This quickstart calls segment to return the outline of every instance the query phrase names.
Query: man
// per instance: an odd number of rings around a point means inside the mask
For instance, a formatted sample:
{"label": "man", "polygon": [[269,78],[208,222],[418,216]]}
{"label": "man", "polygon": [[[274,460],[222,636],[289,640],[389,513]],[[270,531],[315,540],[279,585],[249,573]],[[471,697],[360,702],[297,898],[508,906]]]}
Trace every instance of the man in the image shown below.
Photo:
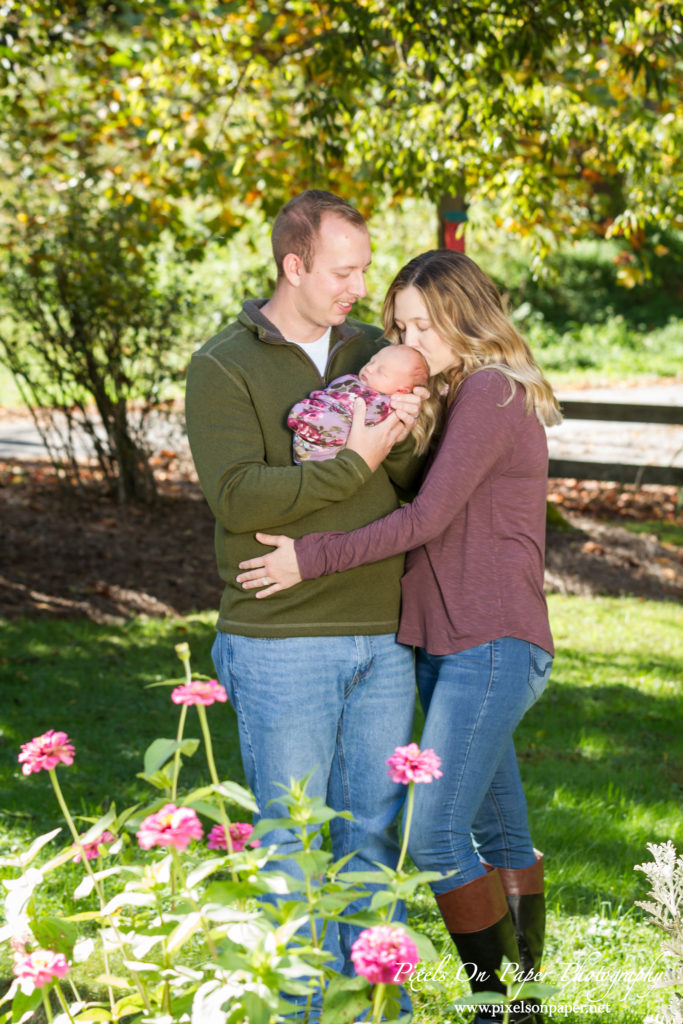
{"label": "man", "polygon": [[[421,403],[417,395],[394,396],[398,413],[376,427],[398,442],[375,473],[354,451],[343,450],[332,460],[294,465],[287,414],[295,403],[340,375],[356,372],[380,348],[380,330],[347,318],[355,302],[366,294],[365,274],[371,260],[370,238],[362,216],[349,204],[328,192],[310,189],[288,202],[273,222],[272,245],[279,278],[269,301],[246,301],[239,317],[194,354],[188,373],[186,411],[188,435],[201,486],[216,519],[215,543],[219,572],[225,583],[213,652],[216,669],[237,714],[244,770],[262,815],[282,816],[284,808],[267,803],[283,795],[280,785],[313,773],[307,788],[337,810],[349,810],[355,820],[335,819],[330,827],[335,858],[357,851],[347,870],[372,870],[375,862],[395,864],[398,852],[393,827],[405,790],[389,780],[385,762],[397,746],[410,742],[414,694],[412,651],[396,642],[403,557],[393,558],[340,575],[300,585],[293,597],[287,593],[261,602],[236,582],[239,562],[261,553],[254,532],[284,530],[296,537],[313,531],[351,529],[377,519],[397,507],[396,488],[410,488],[419,468],[408,434]],[[283,828],[266,837],[284,852],[294,848],[295,836]],[[342,925],[339,938],[346,964],[355,931]]]}

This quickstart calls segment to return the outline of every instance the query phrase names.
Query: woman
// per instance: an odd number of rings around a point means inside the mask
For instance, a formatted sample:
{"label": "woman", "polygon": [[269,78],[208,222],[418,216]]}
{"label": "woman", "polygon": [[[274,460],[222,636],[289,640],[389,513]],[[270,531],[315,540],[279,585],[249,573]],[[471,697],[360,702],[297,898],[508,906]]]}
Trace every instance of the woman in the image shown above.
{"label": "woman", "polygon": [[[543,587],[548,447],[543,426],[560,422],[558,404],[526,344],[505,315],[495,286],[466,255],[440,249],[422,254],[401,270],[391,285],[384,306],[385,330],[391,341],[421,350],[441,388],[441,414],[421,442],[435,447],[418,497],[388,516],[352,533],[317,534],[299,539],[256,535],[277,550],[243,564],[239,581],[246,587],[262,587],[260,598],[299,582],[407,551],[399,641],[416,646],[418,686],[425,713],[423,744],[441,755],[444,775],[437,785],[417,787],[409,853],[420,870],[441,870],[445,877],[432,885],[442,915],[463,961],[474,991],[503,990],[495,974],[504,956],[527,972],[539,970],[544,930],[543,861],[531,842],[525,800],[512,739],[517,723],[546,687],[552,663],[553,648]],[[348,443],[374,470],[386,453],[372,438],[372,427],[352,433]],[[500,1019],[500,1010],[493,1006],[479,1009],[476,1022]],[[534,1020],[531,1011],[518,1004],[511,1020]]]}

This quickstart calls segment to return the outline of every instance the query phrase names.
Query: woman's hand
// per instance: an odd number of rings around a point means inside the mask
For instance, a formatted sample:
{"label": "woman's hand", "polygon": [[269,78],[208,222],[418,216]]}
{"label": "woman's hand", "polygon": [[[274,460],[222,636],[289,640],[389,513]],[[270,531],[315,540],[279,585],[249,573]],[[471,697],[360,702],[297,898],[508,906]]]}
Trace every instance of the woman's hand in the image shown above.
{"label": "woman's hand", "polygon": [[407,428],[406,435],[412,430],[415,422],[419,415],[422,402],[428,398],[430,394],[429,390],[422,386],[416,386],[411,393],[404,393],[398,392],[393,395],[391,399],[391,405],[399,418]]}
{"label": "woman's hand", "polygon": [[296,585],[302,578],[300,574],[294,548],[294,539],[283,535],[268,535],[257,532],[256,539],[262,544],[274,547],[275,550],[252,559],[239,563],[239,569],[248,570],[237,575],[236,580],[245,589],[268,588],[260,590],[255,598],[263,598]]}
{"label": "woman's hand", "polygon": [[403,440],[412,428],[414,420],[407,429],[394,411],[381,423],[365,426],[366,405],[363,399],[356,397],[351,428],[345,447],[361,456],[373,472],[376,470],[389,453],[395,444]]}

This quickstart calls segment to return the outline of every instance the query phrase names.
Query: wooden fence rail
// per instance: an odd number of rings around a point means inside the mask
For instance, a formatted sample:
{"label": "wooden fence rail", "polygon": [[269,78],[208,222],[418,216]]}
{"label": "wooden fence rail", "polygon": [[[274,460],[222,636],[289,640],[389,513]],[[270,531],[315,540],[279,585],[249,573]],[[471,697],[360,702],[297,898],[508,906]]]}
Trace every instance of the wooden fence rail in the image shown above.
{"label": "wooden fence rail", "polygon": [[[683,487],[683,466],[594,462],[589,460],[572,460],[551,458],[549,464],[549,477],[566,478],[636,484],[653,484]],[[671,405],[655,405],[568,400],[560,402],[565,419],[571,419],[630,423],[635,422],[670,425],[683,425],[683,407]]]}

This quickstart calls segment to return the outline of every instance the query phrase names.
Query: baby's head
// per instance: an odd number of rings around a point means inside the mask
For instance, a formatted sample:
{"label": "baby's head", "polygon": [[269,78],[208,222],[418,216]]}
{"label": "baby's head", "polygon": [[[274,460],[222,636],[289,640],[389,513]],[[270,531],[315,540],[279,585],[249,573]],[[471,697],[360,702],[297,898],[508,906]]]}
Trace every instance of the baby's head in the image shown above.
{"label": "baby's head", "polygon": [[403,345],[388,345],[375,354],[372,358],[359,372],[358,376],[363,384],[383,394],[410,393],[416,385],[426,385],[429,378],[429,370],[427,362],[420,352],[413,348]]}

